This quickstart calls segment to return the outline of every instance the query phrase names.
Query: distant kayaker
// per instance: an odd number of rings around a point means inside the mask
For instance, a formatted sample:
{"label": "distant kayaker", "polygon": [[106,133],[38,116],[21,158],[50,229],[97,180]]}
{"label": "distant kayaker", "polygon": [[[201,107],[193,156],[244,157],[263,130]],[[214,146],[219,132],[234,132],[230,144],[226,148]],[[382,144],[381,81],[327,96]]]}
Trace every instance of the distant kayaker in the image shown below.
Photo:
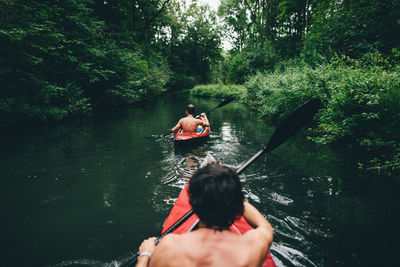
{"label": "distant kayaker", "polygon": [[205,127],[209,127],[209,122],[205,113],[201,113],[201,115],[200,116],[204,119],[196,119],[194,116],[195,110],[195,106],[192,104],[190,104],[186,106],[186,117],[180,119],[178,123],[172,128],[172,132],[175,132],[182,128],[184,132],[196,132],[199,126]]}
{"label": "distant kayaker", "polygon": [[[244,199],[239,178],[235,171],[223,165],[213,163],[197,171],[189,181],[189,189],[190,203],[195,213],[199,218],[198,229],[184,234],[168,234],[161,240],[157,246],[154,245],[155,237],[144,240],[139,248],[140,256],[136,266],[148,266],[152,267],[165,266],[200,266],[204,267],[211,266],[261,266],[266,257],[273,240],[273,229],[271,225],[258,210]],[[242,235],[233,232],[228,228],[235,220],[241,214],[253,228]]]}

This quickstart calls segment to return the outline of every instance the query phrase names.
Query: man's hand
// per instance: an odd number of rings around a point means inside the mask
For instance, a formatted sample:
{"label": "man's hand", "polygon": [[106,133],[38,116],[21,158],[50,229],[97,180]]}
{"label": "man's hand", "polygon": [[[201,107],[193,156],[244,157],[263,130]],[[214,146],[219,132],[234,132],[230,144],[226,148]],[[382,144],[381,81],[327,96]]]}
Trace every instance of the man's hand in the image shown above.
{"label": "man's hand", "polygon": [[151,237],[149,238],[144,240],[141,244],[139,248],[139,252],[140,254],[144,253],[147,255],[139,256],[139,257],[136,264],[136,267],[146,267],[148,266],[151,255],[153,252],[155,248],[155,243],[156,239],[155,237]]}
{"label": "man's hand", "polygon": [[151,254],[153,253],[155,246],[156,237],[151,237],[149,238],[144,240],[141,245],[140,244],[139,251],[140,253],[145,252],[147,252]]}
{"label": "man's hand", "polygon": [[199,116],[203,117],[202,124],[200,124],[204,127],[208,127],[210,126],[209,123],[208,119],[205,113],[201,113],[201,115]]}

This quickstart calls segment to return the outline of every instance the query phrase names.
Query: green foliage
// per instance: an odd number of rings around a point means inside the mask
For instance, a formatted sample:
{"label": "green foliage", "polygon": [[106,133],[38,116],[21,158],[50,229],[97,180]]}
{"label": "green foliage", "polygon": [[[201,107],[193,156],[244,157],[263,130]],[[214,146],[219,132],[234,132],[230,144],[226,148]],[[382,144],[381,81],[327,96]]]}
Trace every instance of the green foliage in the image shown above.
{"label": "green foliage", "polygon": [[270,46],[266,46],[262,47],[258,47],[250,49],[235,53],[233,55],[229,61],[228,64],[227,82],[230,83],[243,84],[248,76],[256,74],[259,71],[270,71],[274,70],[275,65],[279,62],[279,58],[275,50]]}
{"label": "green foliage", "polygon": [[239,54],[234,55],[229,63],[228,76],[228,81],[231,82],[238,84],[242,84],[244,83],[247,76],[250,75],[250,71],[246,63],[246,59],[243,53],[237,53]]}
{"label": "green foliage", "polygon": [[[294,58],[301,54],[306,55],[320,55],[329,58],[336,54],[346,55],[355,58],[361,58],[364,54],[375,51],[388,56],[394,48],[400,49],[400,24],[398,23],[400,15],[400,1],[396,0],[378,1],[371,0],[357,1],[325,0],[311,1],[305,0],[301,1],[289,0],[282,1],[274,0],[249,0],[245,1],[233,0],[222,0],[218,14],[224,23],[224,33],[231,40],[235,51],[254,51],[268,43],[268,47],[273,47],[279,58],[284,59]],[[240,55],[240,58],[232,57],[234,67],[239,74],[247,72],[248,68],[238,68],[237,62],[245,62],[244,57]],[[237,81],[243,82],[242,78]]]}
{"label": "green foliage", "polygon": [[235,49],[241,51],[244,47],[246,42],[249,37],[248,33],[249,23],[246,7],[244,1],[232,0],[221,0],[221,2],[218,11],[218,16],[222,18],[225,27],[221,28],[225,36],[232,44]]}
{"label": "green foliage", "polygon": [[109,90],[105,93],[109,96],[110,103],[116,105],[119,103],[124,103],[133,104],[137,102],[159,94],[165,91],[164,85],[165,85],[168,79],[169,71],[166,63],[164,59],[157,55],[153,55],[153,58],[144,59],[140,54],[129,51],[123,51],[120,56],[126,65],[125,73],[124,74],[126,78],[124,83],[120,84],[114,89]]}
{"label": "green foliage", "polygon": [[2,83],[0,90],[0,125],[7,126],[46,120],[59,120],[69,116],[86,114],[100,108],[134,103],[156,96],[165,91],[166,86],[171,89],[190,88],[196,84],[213,80],[217,75],[212,68],[213,62],[221,59],[220,52],[221,40],[215,14],[206,6],[200,6],[194,3],[184,9],[179,2],[168,0],[135,1],[123,0],[112,0],[108,1],[96,0],[34,0],[30,1],[16,0],[5,0],[0,2],[0,76]]}
{"label": "green foliage", "polygon": [[307,36],[306,47],[315,47],[321,53],[331,57],[335,53],[340,53],[352,57],[360,58],[366,53],[372,50],[377,50],[381,53],[389,55],[392,48],[399,47],[400,37],[400,27],[397,21],[400,15],[400,2],[396,0],[380,1],[367,0],[363,1],[351,1],[348,7],[343,6],[343,1],[317,1],[313,15],[313,22],[310,28],[310,34]]}
{"label": "green foliage", "polygon": [[248,92],[244,99],[248,105],[260,111],[261,115],[267,119],[278,122],[299,105],[315,97],[322,98],[325,107],[318,115],[317,129],[313,133],[313,140],[322,143],[343,141],[354,143],[376,155],[365,166],[390,166],[398,168],[398,147],[400,139],[397,129],[400,129],[399,117],[400,103],[399,75],[400,69],[400,25],[398,21],[400,14],[400,0],[378,1],[343,1],[337,0],[299,1],[287,0],[283,1],[269,0],[254,1],[222,0],[219,13],[227,28],[226,33],[233,36],[234,49],[226,59],[225,78],[224,82],[240,84],[245,83]]}
{"label": "green foliage", "polygon": [[292,61],[282,66],[272,74],[260,73],[251,78],[246,84],[248,91],[246,102],[259,110],[264,117],[276,121],[281,121],[291,111],[301,104],[313,98],[318,97],[323,101],[324,107],[318,114],[317,128],[314,132],[313,140],[320,143],[329,143],[351,138],[351,140],[366,150],[378,154],[380,159],[390,162],[398,158],[394,149],[400,145],[400,112],[400,76],[397,68],[384,63],[383,56],[375,55],[365,55],[366,61],[358,61],[343,57],[334,57],[330,64],[324,64],[315,68],[299,61]]}
{"label": "green foliage", "polygon": [[275,122],[282,120],[288,113],[302,103],[316,97],[322,98],[325,107],[318,115],[318,128],[313,133],[313,140],[322,143],[345,141],[357,145],[377,156],[363,162],[368,166],[384,166],[398,168],[400,129],[399,117],[400,103],[399,79],[400,67],[400,0],[378,1],[368,0],[362,1],[320,0],[316,1],[272,0],[249,1],[229,0],[222,0],[218,13],[225,25],[225,34],[232,36],[233,48],[225,59],[225,68],[222,68],[225,83],[245,84],[248,91],[244,99],[248,105],[260,111],[264,117]]}
{"label": "green foliage", "polygon": [[[168,89],[191,88],[197,84],[215,83],[209,86],[201,85],[192,90],[192,94],[220,97],[234,96],[243,99],[251,106],[259,110],[264,117],[277,122],[300,104],[315,97],[321,97],[325,107],[318,115],[318,127],[313,133],[313,140],[324,144],[347,139],[369,151],[384,155],[373,158],[365,166],[399,166],[399,130],[400,14],[400,0],[379,1],[367,0],[360,1],[322,0],[315,1],[275,0],[222,0],[217,13],[224,25],[217,23],[216,13],[195,1],[188,5],[172,0],[64,0],[1,0],[0,5],[0,77],[2,84],[0,91],[0,125],[7,126],[37,121],[60,120],[69,116],[85,114],[102,107],[132,104],[158,95]],[[221,34],[232,41],[233,49],[221,56]],[[247,90],[230,84],[245,84]]]}
{"label": "green foliage", "polygon": [[241,99],[245,97],[246,92],[246,88],[244,86],[240,85],[233,85],[213,84],[209,84],[207,85],[200,85],[196,86],[192,89],[190,91],[191,94],[197,96],[203,96],[217,98],[225,99],[229,97],[233,97],[237,99]]}
{"label": "green foliage", "polygon": [[5,126],[45,120],[60,120],[67,116],[85,114],[100,106],[130,104],[161,93],[168,78],[169,71],[166,61],[156,53],[143,54],[142,49],[134,43],[129,34],[113,34],[107,31],[106,25],[92,16],[91,1],[68,0],[64,1],[28,1],[16,0],[3,3],[1,13],[5,10],[13,15],[7,16],[7,23],[1,20],[0,39],[1,55],[0,68],[0,76],[2,81],[0,111],[1,125]]}
{"label": "green foliage", "polygon": [[312,98],[312,92],[309,91],[309,84],[307,81],[307,71],[305,71],[305,67],[299,66],[291,66],[288,63],[283,73],[279,70],[269,74],[263,73],[259,73],[248,80],[245,85],[248,90],[248,95],[246,101],[249,105],[258,109],[264,117],[276,122],[287,116],[289,112],[301,103],[308,99]]}
{"label": "green foliage", "polygon": [[167,86],[172,89],[192,88],[196,84],[209,82],[213,79],[212,74],[212,65],[221,59],[221,37],[219,33],[220,29],[216,22],[216,16],[215,12],[211,11],[208,6],[191,4],[184,12],[176,12],[180,15],[174,19],[174,24],[170,28],[170,32],[173,33],[167,41],[167,45],[170,49],[164,53],[168,58],[168,62],[171,67],[172,74]]}
{"label": "green foliage", "polygon": [[267,42],[269,46],[274,47],[280,57],[286,58],[296,56],[302,51],[306,31],[309,27],[313,6],[315,1],[301,1],[289,0],[285,1],[273,0],[249,0],[245,1],[235,0],[222,0],[219,8],[218,13],[225,25],[224,30],[225,34],[232,42],[234,49],[241,51],[247,49],[254,49],[258,47],[263,47]]}

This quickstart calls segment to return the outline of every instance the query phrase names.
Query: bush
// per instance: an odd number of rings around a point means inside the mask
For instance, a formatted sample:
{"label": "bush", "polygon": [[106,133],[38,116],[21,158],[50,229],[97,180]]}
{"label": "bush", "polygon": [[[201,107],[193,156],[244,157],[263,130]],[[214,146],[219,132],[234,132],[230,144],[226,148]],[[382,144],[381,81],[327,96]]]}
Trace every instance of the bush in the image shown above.
{"label": "bush", "polygon": [[248,92],[245,102],[259,110],[264,117],[274,121],[280,121],[299,105],[313,98],[318,97],[323,101],[324,106],[317,116],[317,135],[311,139],[320,143],[328,143],[346,139],[351,140],[378,158],[373,162],[378,162],[382,165],[395,166],[399,158],[400,136],[400,86],[400,78],[397,66],[389,66],[391,61],[385,61],[380,55],[369,55],[367,61],[358,61],[336,57],[332,59],[330,64],[326,64],[313,68],[306,64],[283,64],[281,68],[270,74],[260,73],[250,78],[246,84]]}
{"label": "bush", "polygon": [[258,73],[247,81],[245,85],[247,89],[248,93],[245,101],[247,104],[260,111],[262,116],[265,118],[275,122],[280,120],[287,116],[289,112],[302,103],[309,99],[313,98],[313,93],[309,90],[310,84],[307,77],[312,70],[308,68],[285,66],[283,71],[281,68],[270,74],[266,73]]}
{"label": "bush", "polygon": [[220,98],[225,99],[223,98],[233,97],[237,99],[239,99],[244,98],[244,97],[246,93],[246,89],[244,86],[238,85],[230,85],[216,84],[213,84],[209,85],[200,85],[193,88],[190,92],[193,95],[200,96],[204,96],[216,98]]}
{"label": "bush", "polygon": [[275,65],[279,62],[279,58],[276,52],[271,45],[266,44],[262,47],[254,47],[250,49],[239,52],[233,55],[231,60],[229,60],[228,69],[228,79],[226,82],[230,83],[231,82],[237,84],[243,84],[246,80],[249,75],[255,75],[259,71],[274,71]]}

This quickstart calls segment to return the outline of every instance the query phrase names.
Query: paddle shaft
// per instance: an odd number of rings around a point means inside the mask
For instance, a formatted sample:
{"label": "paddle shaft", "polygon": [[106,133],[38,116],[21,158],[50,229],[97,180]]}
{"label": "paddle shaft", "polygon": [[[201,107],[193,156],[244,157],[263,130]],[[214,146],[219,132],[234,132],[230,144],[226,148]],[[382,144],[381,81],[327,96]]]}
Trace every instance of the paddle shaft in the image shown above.
{"label": "paddle shaft", "polygon": [[265,146],[259,151],[251,158],[245,163],[237,170],[237,174],[239,174],[244,171],[247,167],[259,157],[267,150],[267,146]]}
{"label": "paddle shaft", "polygon": [[[315,99],[308,102],[297,109],[288,116],[274,132],[270,139],[268,144],[265,146],[246,162],[236,171],[238,175],[243,172],[246,168],[263,154],[271,151],[281,145],[297,132],[300,128],[308,122],[311,121],[316,112],[320,109],[321,105],[321,101],[319,99]],[[191,209],[163,233],[156,239],[156,244],[166,235],[173,232],[195,213]]]}
{"label": "paddle shaft", "polygon": [[[229,98],[227,99],[222,102],[217,106],[205,112],[203,112],[207,114],[214,110],[223,106],[233,101],[235,99],[233,98]],[[201,116],[199,115],[198,115],[194,118],[198,118]]]}
{"label": "paddle shaft", "polygon": [[[178,228],[191,217],[194,213],[193,209],[192,209],[187,212],[178,220],[163,233],[156,239],[155,244],[156,245],[159,243],[162,238],[168,234],[172,233],[174,231]],[[238,175],[242,172],[253,162],[259,157],[267,150],[267,146],[264,147],[264,148],[259,151],[236,171]],[[135,259],[136,260],[139,254],[138,252]]]}
{"label": "paddle shaft", "polygon": [[[260,150],[251,158],[246,162],[236,171],[238,175],[242,173],[245,169],[263,154],[271,151],[281,145],[297,132],[303,125],[312,120],[312,119],[315,114],[321,107],[321,103],[319,99],[315,99],[308,102],[297,109],[288,116],[277,128],[274,132],[270,139],[269,143]],[[194,214],[193,210],[190,210],[184,215],[175,223],[162,234],[157,240],[159,241],[165,235],[174,231],[181,225],[190,217]]]}
{"label": "paddle shaft", "polygon": [[[174,231],[182,225],[185,221],[191,217],[194,213],[193,208],[186,213],[177,221],[156,239],[156,244],[166,235],[173,232]],[[238,175],[242,172],[253,162],[266,151],[266,145],[264,148],[259,151],[236,171]]]}

